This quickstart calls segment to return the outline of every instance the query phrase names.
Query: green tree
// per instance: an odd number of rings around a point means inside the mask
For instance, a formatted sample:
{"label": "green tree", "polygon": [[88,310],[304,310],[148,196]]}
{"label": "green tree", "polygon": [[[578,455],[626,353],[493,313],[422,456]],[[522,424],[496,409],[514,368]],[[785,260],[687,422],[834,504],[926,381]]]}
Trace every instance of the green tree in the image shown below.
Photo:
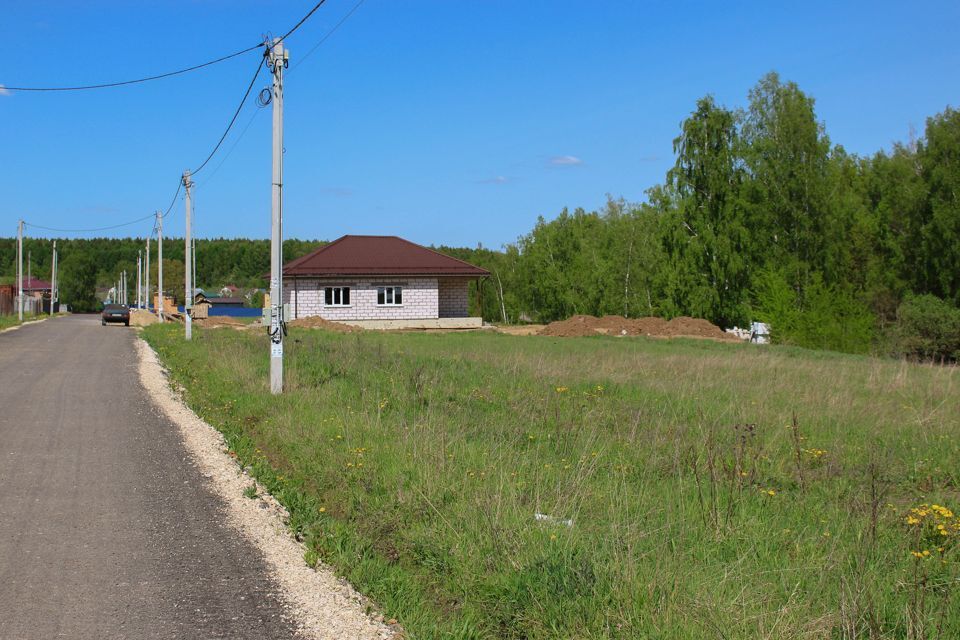
{"label": "green tree", "polygon": [[84,253],[75,253],[65,257],[58,267],[60,272],[59,279],[60,301],[68,305],[73,312],[88,312],[97,310],[98,304],[96,297],[96,280],[97,268],[92,258]]}
{"label": "green tree", "polygon": [[665,289],[671,314],[687,314],[703,317],[724,326],[742,323],[747,319],[750,265],[750,238],[740,194],[745,176],[741,161],[737,114],[716,105],[711,96],[698,100],[695,112],[683,122],[681,135],[673,142],[677,160],[667,177],[672,201],[660,201],[665,213],[662,235],[670,272]]}

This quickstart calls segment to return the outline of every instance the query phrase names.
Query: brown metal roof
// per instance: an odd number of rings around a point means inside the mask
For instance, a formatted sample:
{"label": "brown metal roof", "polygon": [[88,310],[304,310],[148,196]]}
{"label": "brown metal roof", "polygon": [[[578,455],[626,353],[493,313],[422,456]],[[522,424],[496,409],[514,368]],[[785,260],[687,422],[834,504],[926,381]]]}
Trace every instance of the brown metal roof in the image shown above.
{"label": "brown metal roof", "polygon": [[285,265],[283,272],[285,276],[408,276],[419,275],[483,277],[491,272],[395,236],[373,236],[345,235],[331,243]]}
{"label": "brown metal roof", "polygon": [[52,286],[51,283],[37,278],[23,278],[23,289],[26,291],[47,290],[51,290]]}

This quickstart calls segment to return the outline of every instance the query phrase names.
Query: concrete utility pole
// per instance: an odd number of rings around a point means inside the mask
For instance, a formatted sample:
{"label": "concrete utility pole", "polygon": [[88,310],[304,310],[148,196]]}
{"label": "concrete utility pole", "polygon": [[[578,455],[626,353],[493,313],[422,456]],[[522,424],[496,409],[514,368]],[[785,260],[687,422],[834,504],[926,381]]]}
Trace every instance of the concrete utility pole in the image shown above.
{"label": "concrete utility pole", "polygon": [[18,293],[18,318],[22,323],[23,319],[24,302],[23,297],[23,228],[24,224],[23,220],[18,220],[18,227],[17,262]]}
{"label": "concrete utility pole", "polygon": [[185,337],[188,341],[192,339],[192,320],[191,316],[193,295],[192,288],[192,246],[191,233],[192,211],[192,191],[193,183],[190,178],[190,170],[185,170],[182,178],[185,189],[185,290],[184,306]]}
{"label": "concrete utility pole", "polygon": [[271,235],[271,268],[270,291],[271,298],[270,333],[271,344],[270,361],[270,385],[272,394],[283,393],[283,297],[282,268],[282,197],[283,175],[283,74],[289,60],[289,51],[284,48],[281,39],[275,39],[269,54],[268,62],[273,76],[272,96],[273,110],[272,186],[271,217],[272,226]]}
{"label": "concrete utility pole", "polygon": [[[197,281],[196,274],[197,270],[196,249],[196,238],[193,238],[192,243],[192,264],[193,270],[192,274],[191,279],[192,286],[194,290],[194,296],[197,288]],[[193,298],[191,298],[191,307],[193,303]]]}
{"label": "concrete utility pole", "polygon": [[157,210],[158,251],[158,280],[157,305],[157,314],[160,322],[164,322],[163,313],[163,296],[162,249],[163,234],[162,225],[163,216]]}
{"label": "concrete utility pole", "polygon": [[150,243],[151,237],[149,234],[146,243],[146,249],[145,282],[145,308],[149,310],[150,296]]}
{"label": "concrete utility pole", "polygon": [[138,250],[137,269],[136,294],[136,305],[139,309],[141,305],[142,297],[142,250]]}
{"label": "concrete utility pole", "polygon": [[53,241],[52,258],[51,281],[50,304],[50,316],[54,316],[54,309],[57,298],[57,255],[56,240]]}

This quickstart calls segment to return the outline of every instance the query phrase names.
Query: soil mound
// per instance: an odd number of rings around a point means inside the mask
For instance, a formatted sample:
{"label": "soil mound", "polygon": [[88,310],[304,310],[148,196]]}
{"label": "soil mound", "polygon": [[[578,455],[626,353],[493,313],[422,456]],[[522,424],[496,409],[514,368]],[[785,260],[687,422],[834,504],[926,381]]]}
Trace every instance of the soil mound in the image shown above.
{"label": "soil mound", "polygon": [[350,333],[361,331],[358,327],[355,327],[341,323],[326,320],[318,316],[310,316],[312,317],[299,318],[288,322],[287,325],[291,327],[310,328],[317,328],[335,332]]}
{"label": "soil mound", "polygon": [[554,322],[540,330],[539,335],[559,337],[577,337],[598,335],[668,337],[690,337],[710,339],[722,341],[740,341],[735,336],[726,333],[718,327],[706,320],[687,317],[678,317],[668,321],[658,317],[630,318],[608,315],[599,318],[587,315],[577,315],[568,319]]}
{"label": "soil mound", "polygon": [[157,315],[146,310],[134,309],[130,313],[130,326],[146,326],[158,322]]}

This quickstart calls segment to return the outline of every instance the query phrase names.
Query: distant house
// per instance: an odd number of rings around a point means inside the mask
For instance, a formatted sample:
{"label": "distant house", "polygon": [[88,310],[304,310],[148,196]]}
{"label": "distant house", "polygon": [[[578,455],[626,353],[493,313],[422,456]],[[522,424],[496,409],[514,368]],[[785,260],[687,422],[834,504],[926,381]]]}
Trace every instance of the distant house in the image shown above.
{"label": "distant house", "polygon": [[35,278],[24,278],[23,283],[23,287],[24,295],[37,298],[49,297],[52,289],[52,283]]}
{"label": "distant house", "polygon": [[482,318],[468,316],[469,282],[491,275],[486,270],[395,236],[371,236],[347,235],[283,266],[283,298],[292,319],[319,316],[325,319],[360,326],[384,328],[468,328],[482,326]]}
{"label": "distant house", "polygon": [[240,291],[240,288],[235,285],[230,284],[225,286],[219,290],[219,297],[237,297],[237,295]]}

